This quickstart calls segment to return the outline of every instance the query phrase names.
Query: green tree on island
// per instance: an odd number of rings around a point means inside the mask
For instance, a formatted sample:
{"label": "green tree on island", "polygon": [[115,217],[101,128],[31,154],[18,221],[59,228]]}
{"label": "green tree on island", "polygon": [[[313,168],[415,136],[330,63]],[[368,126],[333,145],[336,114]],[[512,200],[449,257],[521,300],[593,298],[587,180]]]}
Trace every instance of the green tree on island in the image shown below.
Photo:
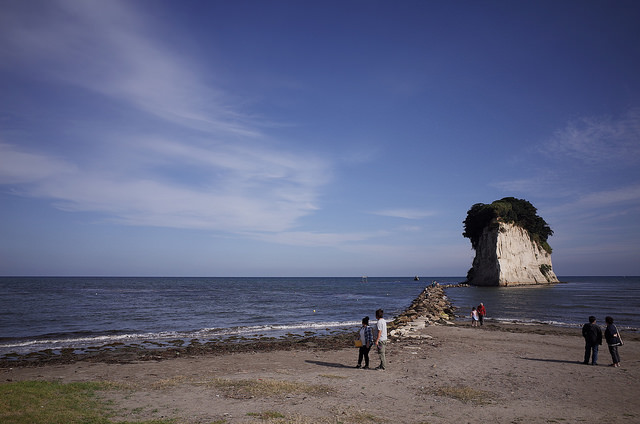
{"label": "green tree on island", "polygon": [[547,252],[551,254],[552,250],[547,241],[548,237],[554,233],[544,219],[537,215],[537,210],[529,201],[512,197],[506,197],[489,204],[477,203],[470,208],[464,221],[464,229],[463,236],[470,239],[473,250],[477,248],[481,236],[485,227],[493,228],[497,228],[500,222],[507,223],[511,223],[527,230],[531,239],[537,243]]}

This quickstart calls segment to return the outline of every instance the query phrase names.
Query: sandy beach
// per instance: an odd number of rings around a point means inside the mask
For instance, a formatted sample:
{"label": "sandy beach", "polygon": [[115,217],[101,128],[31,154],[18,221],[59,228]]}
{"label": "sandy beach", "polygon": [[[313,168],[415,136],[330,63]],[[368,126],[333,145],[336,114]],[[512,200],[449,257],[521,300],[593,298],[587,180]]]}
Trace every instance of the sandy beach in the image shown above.
{"label": "sandy beach", "polygon": [[[69,363],[0,369],[2,381],[39,380],[66,382],[105,381],[114,383],[114,389],[98,392],[103,399],[110,401],[116,420],[176,419],[180,423],[241,423],[264,422],[307,423],[531,423],[563,422],[634,423],[640,420],[640,335],[628,334],[621,349],[622,368],[609,368],[610,356],[605,345],[600,350],[599,367],[581,364],[584,343],[579,330],[539,325],[528,326],[487,322],[483,328],[471,328],[466,322],[453,325],[431,325],[411,332],[410,337],[392,340],[388,347],[388,369],[384,371],[356,369],[357,349],[349,346],[322,346],[322,340],[290,349],[181,355],[172,359],[115,361],[85,360]],[[372,368],[380,362],[373,349],[370,356]]]}

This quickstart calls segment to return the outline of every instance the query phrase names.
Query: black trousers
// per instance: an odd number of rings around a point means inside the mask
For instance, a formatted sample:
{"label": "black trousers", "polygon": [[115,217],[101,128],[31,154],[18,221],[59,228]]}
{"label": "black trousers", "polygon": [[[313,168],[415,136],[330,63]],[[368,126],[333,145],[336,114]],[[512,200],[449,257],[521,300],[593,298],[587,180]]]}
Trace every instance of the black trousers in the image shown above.
{"label": "black trousers", "polygon": [[359,349],[358,361],[358,365],[362,364],[363,357],[365,362],[365,366],[368,367],[369,365],[369,352],[371,348],[372,347],[361,346]]}
{"label": "black trousers", "polygon": [[618,352],[618,348],[617,344],[616,346],[609,345],[608,347],[612,358],[613,363],[615,364],[620,362],[620,358]]}

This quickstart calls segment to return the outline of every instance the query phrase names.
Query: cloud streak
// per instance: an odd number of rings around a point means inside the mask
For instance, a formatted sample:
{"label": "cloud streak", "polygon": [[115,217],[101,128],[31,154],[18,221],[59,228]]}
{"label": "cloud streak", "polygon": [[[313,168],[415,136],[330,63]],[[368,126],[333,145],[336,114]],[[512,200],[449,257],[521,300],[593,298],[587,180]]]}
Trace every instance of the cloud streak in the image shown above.
{"label": "cloud streak", "polygon": [[64,0],[39,3],[40,13],[34,16],[18,6],[13,10],[8,10],[3,22],[5,28],[2,32],[5,42],[2,50],[5,55],[28,69],[40,71],[46,70],[46,77],[71,86],[76,86],[117,100],[162,119],[193,129],[251,137],[259,136],[260,132],[253,128],[250,118],[226,106],[233,101],[221,91],[202,82],[198,64],[178,52],[166,48],[153,40],[158,32],[129,4],[117,1],[103,2],[95,1],[77,2]]}
{"label": "cloud streak", "polygon": [[372,212],[372,213],[376,215],[414,220],[422,219],[428,217],[435,215],[436,213],[432,211],[413,209],[388,209]]}
{"label": "cloud streak", "polygon": [[610,117],[598,117],[584,118],[570,122],[566,127],[556,132],[544,147],[546,152],[551,155],[559,155],[572,158],[586,164],[595,165],[602,163],[609,164],[614,161],[625,165],[631,165],[640,163],[640,107],[627,111],[620,119],[614,119]]}
{"label": "cloud streak", "polygon": [[[264,123],[243,113],[224,91],[204,83],[199,63],[162,45],[152,37],[154,29],[128,2],[97,2],[54,1],[41,3],[42,13],[31,16],[21,3],[12,4],[2,19],[0,50],[12,59],[1,66],[26,69],[29,77],[49,81],[63,87],[77,87],[131,107],[131,128],[117,128],[106,134],[87,126],[78,129],[80,142],[90,156],[71,159],[71,153],[60,156],[22,146],[19,139],[7,139],[0,147],[0,182],[27,196],[52,199],[57,207],[70,211],[88,211],[104,214],[105,219],[129,225],[193,228],[232,232],[262,231],[269,232],[285,231],[295,226],[296,220],[316,210],[319,191],[330,179],[331,167],[327,161],[313,154],[294,153],[283,147],[273,147],[261,129]],[[160,135],[149,134],[148,127],[136,127],[137,118],[144,115],[156,117],[167,131]],[[101,128],[109,126],[108,117],[99,117]]]}

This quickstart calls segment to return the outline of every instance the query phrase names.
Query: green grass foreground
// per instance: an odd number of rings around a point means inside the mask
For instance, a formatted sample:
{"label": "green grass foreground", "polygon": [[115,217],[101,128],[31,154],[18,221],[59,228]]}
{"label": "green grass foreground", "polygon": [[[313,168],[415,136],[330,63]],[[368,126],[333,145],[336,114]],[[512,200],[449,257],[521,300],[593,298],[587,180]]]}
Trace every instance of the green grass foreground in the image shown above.
{"label": "green grass foreground", "polygon": [[[23,382],[12,382],[0,384],[0,422],[7,424],[27,424],[38,423],[61,424],[110,424],[109,411],[105,404],[99,401],[96,395],[96,391],[114,389],[110,383],[90,382],[62,384],[62,383],[38,381],[25,381]],[[172,420],[154,420],[146,421],[127,422],[133,424],[169,424],[175,422]]]}

